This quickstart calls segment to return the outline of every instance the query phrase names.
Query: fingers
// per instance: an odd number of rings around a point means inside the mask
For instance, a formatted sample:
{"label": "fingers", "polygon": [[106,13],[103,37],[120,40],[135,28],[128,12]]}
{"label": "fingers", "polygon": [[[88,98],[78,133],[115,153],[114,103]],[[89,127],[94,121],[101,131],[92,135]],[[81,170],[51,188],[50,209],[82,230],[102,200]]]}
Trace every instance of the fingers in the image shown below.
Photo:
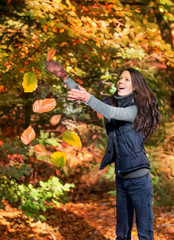
{"label": "fingers", "polygon": [[71,97],[67,97],[67,100],[70,101],[78,101],[78,99],[75,99]]}
{"label": "fingers", "polygon": [[61,67],[62,68],[63,68],[60,62],[57,60],[56,62],[57,66]]}
{"label": "fingers", "polygon": [[71,101],[75,101],[82,100],[80,98],[76,96],[68,95],[67,100]]}
{"label": "fingers", "polygon": [[82,91],[74,88],[72,89],[69,91],[68,90],[68,94],[74,93],[75,94],[81,94],[82,92]]}
{"label": "fingers", "polygon": [[81,95],[74,93],[70,92],[69,94],[68,92],[68,97],[71,98],[76,99],[80,99],[81,97]]}
{"label": "fingers", "polygon": [[53,65],[51,64],[56,63],[52,60],[48,61],[46,61],[44,62],[46,66]]}
{"label": "fingers", "polygon": [[76,101],[81,100],[79,101],[87,102],[89,100],[90,96],[90,95],[84,88],[80,88],[85,90],[71,89],[72,90],[68,91],[68,95],[67,99],[71,101]]}
{"label": "fingers", "polygon": [[76,89],[72,89],[71,91],[68,91],[68,100],[81,100],[82,98],[82,92]]}
{"label": "fingers", "polygon": [[48,69],[48,71],[52,68],[54,67],[54,63],[51,59],[50,61],[45,61],[45,67],[47,71]]}

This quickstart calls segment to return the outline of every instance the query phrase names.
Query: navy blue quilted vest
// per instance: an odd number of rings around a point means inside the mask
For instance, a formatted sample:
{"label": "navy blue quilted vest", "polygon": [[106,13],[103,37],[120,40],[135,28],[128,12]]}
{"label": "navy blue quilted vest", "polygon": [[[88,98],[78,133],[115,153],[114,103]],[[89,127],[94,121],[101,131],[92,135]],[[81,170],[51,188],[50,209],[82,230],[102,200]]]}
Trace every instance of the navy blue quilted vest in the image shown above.
{"label": "navy blue quilted vest", "polygon": [[[105,168],[108,164],[115,162],[115,166],[116,172],[120,174],[121,173],[129,172],[142,168],[150,168],[149,160],[147,156],[146,155],[144,147],[144,137],[141,132],[135,132],[130,122],[114,120],[113,119],[106,123],[106,129],[108,136],[108,144],[107,148],[106,153],[102,161],[100,166],[100,170]],[[130,106],[136,104],[132,101],[133,97],[134,96],[129,96],[126,100],[121,107],[125,107]]]}

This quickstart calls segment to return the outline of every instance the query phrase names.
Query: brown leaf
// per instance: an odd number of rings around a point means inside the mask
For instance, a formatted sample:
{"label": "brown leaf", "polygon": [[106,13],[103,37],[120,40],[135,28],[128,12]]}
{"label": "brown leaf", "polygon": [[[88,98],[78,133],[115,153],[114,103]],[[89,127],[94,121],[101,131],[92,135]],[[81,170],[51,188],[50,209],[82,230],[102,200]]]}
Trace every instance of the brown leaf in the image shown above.
{"label": "brown leaf", "polygon": [[50,118],[50,120],[49,120],[52,126],[56,126],[60,121],[61,117],[60,113],[59,115],[55,115]]}

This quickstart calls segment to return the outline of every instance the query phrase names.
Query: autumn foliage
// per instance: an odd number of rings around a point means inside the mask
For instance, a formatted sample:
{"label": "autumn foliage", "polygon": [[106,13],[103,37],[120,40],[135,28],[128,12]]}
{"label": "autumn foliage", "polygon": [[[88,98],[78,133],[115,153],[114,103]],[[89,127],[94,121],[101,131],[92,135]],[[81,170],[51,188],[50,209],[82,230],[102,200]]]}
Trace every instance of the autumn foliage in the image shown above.
{"label": "autumn foliage", "polygon": [[[95,193],[102,187],[96,184],[102,182],[103,176],[96,176],[93,171],[103,156],[107,141],[106,133],[104,129],[104,118],[84,105],[70,103],[66,100],[67,90],[59,79],[45,71],[44,61],[59,60],[69,74],[78,84],[82,84],[89,92],[100,99],[115,92],[115,83],[121,69],[125,67],[134,67],[143,72],[158,99],[160,110],[163,116],[163,122],[158,135],[153,138],[147,145],[147,150],[152,166],[151,170],[154,188],[154,206],[165,205],[172,205],[173,157],[173,133],[174,83],[173,79],[174,73],[174,6],[171,0],[148,1],[88,0],[83,1],[75,0],[61,1],[5,0],[0,2],[0,123],[0,171],[2,184],[9,184],[9,192],[6,193],[9,199],[15,199],[17,188],[28,190],[24,186],[29,186],[33,189],[32,196],[36,200],[35,190],[40,186],[40,192],[45,190],[39,185],[41,181],[50,186],[54,182],[47,183],[49,179],[59,178],[64,181],[77,183],[74,197],[71,189],[70,196],[78,201],[83,194],[84,201],[89,197],[88,193],[93,191],[92,186],[96,186]],[[86,233],[84,230],[84,239],[91,239],[97,227],[96,239],[114,239],[116,233],[109,226],[107,234],[101,231],[103,226],[96,219],[93,214],[98,214],[98,219],[108,219],[113,212],[109,216],[97,211],[98,207],[104,211],[111,211],[97,198],[97,209],[93,205],[94,196],[90,197],[89,201],[91,205],[86,205],[85,217],[82,210],[78,213],[78,217],[92,223],[94,227],[88,227]],[[67,222],[70,210],[72,219],[71,224],[75,218],[74,214],[78,211],[73,203],[69,203],[66,207],[56,211],[58,216],[62,212]],[[159,222],[163,227],[168,225],[160,220],[167,215],[164,209],[155,213],[157,231],[160,231]],[[44,204],[37,203],[44,208],[51,205],[45,193]],[[108,179],[113,176],[112,169],[105,172]],[[156,238],[160,240],[164,238],[156,231]],[[104,198],[115,207],[112,199]],[[61,229],[65,226],[59,217]],[[4,216],[3,218],[4,224],[2,228],[4,230],[6,225]],[[61,231],[67,238],[66,230]],[[78,209],[85,207],[79,204]],[[9,194],[14,191],[14,196]],[[29,199],[26,204],[31,204]],[[14,182],[10,186],[10,180]],[[105,225],[110,226],[109,221]],[[78,235],[75,231],[73,236]],[[29,205],[25,209],[30,209]],[[8,206],[7,202],[3,203]]]}

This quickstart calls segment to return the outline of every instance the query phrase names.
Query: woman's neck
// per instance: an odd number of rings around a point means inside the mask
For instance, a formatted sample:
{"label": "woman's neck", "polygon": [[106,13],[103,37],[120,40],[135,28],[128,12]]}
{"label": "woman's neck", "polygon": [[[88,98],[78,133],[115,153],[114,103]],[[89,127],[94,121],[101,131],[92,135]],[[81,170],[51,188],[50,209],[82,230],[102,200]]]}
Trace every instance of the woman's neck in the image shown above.
{"label": "woman's neck", "polygon": [[117,94],[114,96],[114,98],[119,108],[120,105],[121,106],[128,97],[133,95],[134,93],[135,92],[131,92],[131,93],[127,95],[121,96]]}

